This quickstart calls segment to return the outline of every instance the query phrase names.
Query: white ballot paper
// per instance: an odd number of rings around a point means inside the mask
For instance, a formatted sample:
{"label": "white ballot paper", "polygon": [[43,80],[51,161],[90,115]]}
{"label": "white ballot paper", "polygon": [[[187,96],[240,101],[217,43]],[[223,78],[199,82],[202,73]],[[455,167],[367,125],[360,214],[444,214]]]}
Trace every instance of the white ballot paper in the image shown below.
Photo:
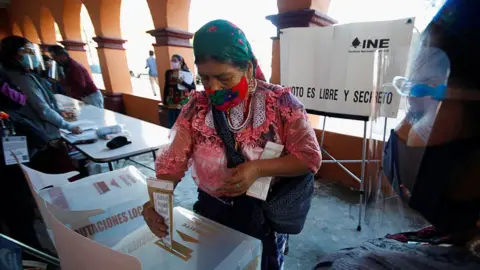
{"label": "white ballot paper", "polygon": [[164,222],[168,227],[169,232],[166,236],[161,239],[164,244],[169,248],[173,247],[172,246],[173,222],[172,218],[173,204],[173,194],[174,186],[173,182],[169,181],[160,180],[153,178],[148,178],[148,186],[150,198],[154,205],[154,208],[157,213],[164,218]]}
{"label": "white ballot paper", "polygon": [[[265,201],[267,197],[272,179],[272,177],[263,177],[256,180],[252,185],[247,192],[247,195],[261,200]],[[271,142],[267,142],[265,148],[260,157],[260,159],[271,159],[280,157],[283,151],[284,147],[283,145],[278,144]]]}
{"label": "white ballot paper", "polygon": [[[188,84],[192,84],[193,82],[193,74],[191,72],[185,71],[179,71],[179,78],[181,78],[184,82]],[[182,91],[187,90],[189,90],[184,85],[180,84],[178,84],[178,89]]]}

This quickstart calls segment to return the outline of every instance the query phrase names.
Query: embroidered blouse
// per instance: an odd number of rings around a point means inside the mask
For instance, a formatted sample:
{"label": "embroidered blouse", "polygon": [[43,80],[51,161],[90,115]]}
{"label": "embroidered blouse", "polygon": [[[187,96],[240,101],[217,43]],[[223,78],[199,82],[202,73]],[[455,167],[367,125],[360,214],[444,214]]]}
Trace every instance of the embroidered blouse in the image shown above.
{"label": "embroidered blouse", "polygon": [[[212,112],[205,92],[194,91],[191,95],[189,102],[184,106],[180,115],[170,134],[170,143],[159,150],[156,166],[156,175],[173,175],[181,179],[186,171],[190,168],[194,180],[202,190],[216,197],[225,195],[218,191],[222,186],[222,182],[230,176],[230,171],[227,167],[227,161],[223,143],[217,134],[214,125]],[[322,157],[319,145],[314,132],[308,120],[306,112],[302,104],[290,93],[290,89],[258,81],[258,86],[251,98],[251,120],[245,128],[235,134],[235,138],[245,158],[250,161],[259,159],[267,142],[271,141],[285,146],[282,156],[292,155],[306,163],[312,172],[316,173],[319,169]],[[230,110],[230,122],[233,127],[238,127],[243,124],[247,113],[244,107],[250,105],[245,101]]]}

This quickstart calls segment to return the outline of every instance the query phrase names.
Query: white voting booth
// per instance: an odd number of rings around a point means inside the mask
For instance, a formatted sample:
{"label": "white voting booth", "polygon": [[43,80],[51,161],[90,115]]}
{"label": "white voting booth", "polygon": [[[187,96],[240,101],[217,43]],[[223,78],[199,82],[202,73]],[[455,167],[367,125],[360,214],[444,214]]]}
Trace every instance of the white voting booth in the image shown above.
{"label": "white voting booth", "polygon": [[57,251],[62,269],[148,269],[260,269],[261,251],[261,241],[206,219],[180,207],[173,208],[173,231],[171,248],[166,248],[147,226],[142,215],[143,204],[149,200],[146,178],[133,165],[119,170],[88,177],[72,183],[67,180],[72,174],[54,175],[44,174],[21,165]]}
{"label": "white voting booth", "polygon": [[[305,106],[309,113],[324,116],[321,141],[322,153],[331,159],[323,163],[335,163],[360,183],[360,204],[358,230],[361,230],[362,211],[364,204],[363,198],[365,175],[365,167],[368,162],[381,162],[377,160],[367,160],[366,156],[367,146],[367,122],[373,120],[378,121],[379,117],[384,117],[383,142],[386,136],[387,118],[397,118],[401,98],[391,84],[395,76],[403,76],[406,72],[414,26],[414,19],[409,18],[400,20],[356,23],[314,28],[292,28],[282,30],[280,39],[281,53],[281,85],[292,88],[292,92]],[[325,127],[327,117],[339,118],[363,121],[363,143],[361,160],[338,160],[325,150],[323,146]],[[357,176],[342,165],[348,163],[362,163],[361,177]],[[371,111],[376,107],[381,108],[380,112]],[[373,106],[378,104],[382,106]]]}

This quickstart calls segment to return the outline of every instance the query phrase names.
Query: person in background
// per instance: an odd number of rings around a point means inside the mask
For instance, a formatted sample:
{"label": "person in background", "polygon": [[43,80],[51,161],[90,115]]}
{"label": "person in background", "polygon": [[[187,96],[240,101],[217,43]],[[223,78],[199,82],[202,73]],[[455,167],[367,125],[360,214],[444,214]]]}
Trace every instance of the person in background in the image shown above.
{"label": "person in background", "polygon": [[104,100],[103,96],[94,83],[87,69],[78,62],[71,58],[66,50],[61,46],[57,45],[49,46],[49,51],[53,59],[64,68],[65,77],[61,79],[62,82],[67,89],[68,96],[82,101],[87,104],[102,108],[104,107]]}
{"label": "person in background", "polygon": [[195,86],[193,74],[189,69],[184,60],[180,55],[173,55],[171,59],[171,68],[165,72],[165,80],[164,95],[162,100],[168,110],[168,128],[172,128],[180,113],[182,106],[187,103],[190,91],[195,90]]}
{"label": "person in background", "polygon": [[10,82],[21,90],[26,97],[26,104],[19,109],[11,113],[10,117],[17,129],[22,131],[27,137],[30,154],[31,166],[33,168],[46,173],[61,173],[75,170],[64,146],[61,141],[60,129],[65,129],[77,134],[82,132],[81,128],[70,123],[63,118],[57,104],[54,96],[42,79],[33,71],[40,66],[40,54],[35,53],[36,49],[32,43],[23,37],[15,36],[9,36],[2,40],[0,46],[0,62]]}
{"label": "person in background", "polygon": [[148,68],[150,84],[151,84],[152,91],[155,97],[157,95],[155,85],[159,86],[158,78],[158,74],[157,69],[156,60],[154,56],[154,52],[150,50],[149,52],[149,56],[146,61],[146,67],[144,68]]}
{"label": "person in background", "polygon": [[[207,23],[195,33],[193,45],[197,68],[206,91],[193,91],[188,102],[184,107],[172,130],[172,142],[161,149],[156,162],[156,178],[178,183],[189,169],[199,188],[198,200],[194,206],[194,211],[200,215],[261,240],[263,245],[261,269],[282,269],[287,234],[299,234],[303,228],[313,194],[313,176],[319,169],[321,162],[320,148],[303,106],[288,89],[267,83],[256,77],[257,60],[243,31],[228,21],[218,20]],[[246,192],[257,179],[263,177],[274,177],[266,202],[247,196]],[[149,227],[159,237],[165,236],[166,228],[164,221],[152,208],[152,203],[144,204],[144,216]],[[268,145],[277,146],[283,150],[280,157],[260,160],[261,154]],[[172,68],[181,68],[181,59],[172,56]]]}
{"label": "person in background", "polygon": [[[417,57],[413,63],[411,72],[405,83],[397,84],[397,91],[406,97],[408,102],[406,116],[391,133],[383,155],[383,171],[402,202],[422,216],[432,225],[419,231],[388,235],[384,238],[370,240],[358,247],[349,248],[323,256],[315,269],[373,269],[414,269],[469,270],[480,269],[480,166],[480,78],[477,67],[480,60],[480,21],[477,14],[480,9],[480,1],[458,0],[447,0],[425,30]],[[405,212],[410,209],[402,209],[398,212]]]}

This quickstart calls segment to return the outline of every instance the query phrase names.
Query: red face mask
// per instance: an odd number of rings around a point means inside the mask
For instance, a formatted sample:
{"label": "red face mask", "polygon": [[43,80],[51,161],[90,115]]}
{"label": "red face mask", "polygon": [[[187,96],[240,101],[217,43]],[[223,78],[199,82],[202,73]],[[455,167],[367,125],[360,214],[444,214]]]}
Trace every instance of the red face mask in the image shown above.
{"label": "red face mask", "polygon": [[248,95],[248,91],[249,87],[248,82],[245,76],[243,76],[239,83],[230,89],[226,89],[214,90],[207,88],[205,89],[207,96],[211,103],[218,109],[222,111],[227,111],[232,108],[244,101]]}

